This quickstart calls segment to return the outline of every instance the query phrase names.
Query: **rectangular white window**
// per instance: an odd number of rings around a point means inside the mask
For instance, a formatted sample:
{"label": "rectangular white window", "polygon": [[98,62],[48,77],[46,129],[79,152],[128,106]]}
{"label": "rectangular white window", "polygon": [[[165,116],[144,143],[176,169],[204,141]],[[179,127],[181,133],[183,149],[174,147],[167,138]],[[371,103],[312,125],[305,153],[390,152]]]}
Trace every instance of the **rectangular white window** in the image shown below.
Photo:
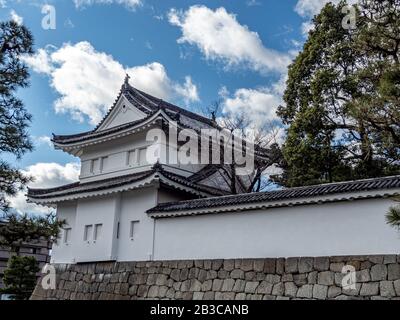
{"label": "rectangular white window", "polygon": [[132,150],[127,152],[127,164],[128,166],[132,166],[137,165],[137,150]]}
{"label": "rectangular white window", "polygon": [[84,241],[89,241],[92,237],[93,229],[93,225],[86,225],[84,231]]}
{"label": "rectangular white window", "polygon": [[95,241],[99,239],[101,235],[102,225],[103,224],[96,224],[94,230],[94,237],[93,237]]}
{"label": "rectangular white window", "polygon": [[133,241],[136,235],[138,230],[136,229],[138,229],[139,221],[131,221],[130,226],[130,233],[129,233],[131,241],[132,239]]}
{"label": "rectangular white window", "polygon": [[100,172],[103,172],[107,170],[108,162],[108,157],[102,157],[101,159],[100,168]]}
{"label": "rectangular white window", "polygon": [[139,149],[139,164],[142,165],[146,165],[148,163],[146,158],[147,148],[141,148],[143,149]]}
{"label": "rectangular white window", "polygon": [[64,231],[64,243],[67,244],[70,242],[71,236],[71,228],[65,228]]}
{"label": "rectangular white window", "polygon": [[100,170],[100,159],[93,159],[91,162],[91,173],[98,173]]}

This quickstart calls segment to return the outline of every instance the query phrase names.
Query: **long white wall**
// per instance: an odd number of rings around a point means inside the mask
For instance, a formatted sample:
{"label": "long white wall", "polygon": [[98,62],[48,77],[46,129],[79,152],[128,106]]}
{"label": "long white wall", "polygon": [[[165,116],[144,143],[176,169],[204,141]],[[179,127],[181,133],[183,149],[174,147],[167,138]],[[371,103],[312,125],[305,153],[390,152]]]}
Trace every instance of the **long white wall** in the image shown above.
{"label": "long white wall", "polygon": [[[147,188],[106,197],[80,200],[76,203],[65,203],[58,206],[57,212],[59,218],[67,220],[67,228],[71,228],[69,240],[65,243],[65,230],[57,245],[53,245],[52,262],[59,263],[71,263],[112,260],[123,261],[172,260],[190,259],[253,258],[304,256],[363,255],[374,254],[398,254],[400,246],[400,233],[385,223],[385,214],[393,202],[388,199],[374,199],[268,209],[229,213],[157,219],[153,219],[145,212],[160,202],[180,200],[167,192],[161,192],[155,188]],[[93,232],[85,239],[85,226],[101,224],[101,231],[95,240]]]}
{"label": "long white wall", "polygon": [[399,252],[400,244],[400,234],[385,223],[385,214],[389,206],[394,204],[388,199],[372,199],[367,200],[339,202],[327,204],[300,206],[249,211],[239,213],[219,214],[157,219],[155,227],[156,232],[154,260],[179,259],[240,258],[307,256],[355,255],[370,254],[391,254]]}

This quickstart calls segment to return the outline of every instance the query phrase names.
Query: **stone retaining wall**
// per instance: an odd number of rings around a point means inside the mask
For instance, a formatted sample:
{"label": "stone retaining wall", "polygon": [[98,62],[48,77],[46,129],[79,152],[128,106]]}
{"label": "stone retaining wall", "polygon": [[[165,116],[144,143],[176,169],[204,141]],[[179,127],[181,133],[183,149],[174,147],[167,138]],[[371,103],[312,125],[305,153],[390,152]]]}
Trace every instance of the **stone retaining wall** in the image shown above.
{"label": "stone retaining wall", "polygon": [[[304,299],[400,299],[400,255],[379,255],[375,256],[313,257],[266,259],[198,260],[137,262],[108,262],[68,265],[55,265],[57,272],[57,290],[44,290],[39,283],[32,295],[32,299],[110,300],[119,299],[184,299],[207,300],[239,299],[274,300]],[[356,273],[356,290],[344,290],[341,285],[344,275],[341,269],[346,265],[354,266]]]}

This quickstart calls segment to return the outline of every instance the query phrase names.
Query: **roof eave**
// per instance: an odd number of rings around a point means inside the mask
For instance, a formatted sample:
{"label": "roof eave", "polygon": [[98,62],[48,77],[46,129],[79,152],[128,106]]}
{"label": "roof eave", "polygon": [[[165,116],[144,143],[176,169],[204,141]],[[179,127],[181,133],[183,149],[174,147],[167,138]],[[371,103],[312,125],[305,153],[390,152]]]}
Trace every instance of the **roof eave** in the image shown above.
{"label": "roof eave", "polygon": [[237,213],[251,210],[266,209],[285,207],[290,207],[304,205],[310,205],[327,203],[349,201],[361,200],[377,198],[390,198],[400,195],[400,188],[394,189],[374,190],[359,192],[343,193],[321,196],[317,196],[305,198],[286,199],[275,201],[266,201],[224,206],[216,206],[204,207],[193,209],[186,209],[165,211],[161,210],[157,211],[157,207],[154,208],[147,211],[148,216],[156,219],[173,217],[225,213]]}

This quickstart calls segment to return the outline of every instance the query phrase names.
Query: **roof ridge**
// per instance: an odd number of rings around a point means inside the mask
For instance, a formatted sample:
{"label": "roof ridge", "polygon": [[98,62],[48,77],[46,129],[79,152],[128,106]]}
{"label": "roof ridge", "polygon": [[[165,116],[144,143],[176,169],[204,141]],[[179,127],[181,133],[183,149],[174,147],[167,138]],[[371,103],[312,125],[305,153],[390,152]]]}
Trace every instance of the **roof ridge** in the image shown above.
{"label": "roof ridge", "polygon": [[[383,181],[390,180],[398,180],[398,184],[394,186],[390,185],[388,188],[400,187],[400,175],[394,175],[396,176],[391,176],[372,178],[333,183],[316,185],[306,186],[261,192],[246,193],[233,195],[229,195],[207,198],[208,202],[207,205],[212,206],[211,200],[219,203],[213,206],[217,206],[224,205],[222,201],[238,198],[237,203],[240,197],[251,201],[243,201],[244,203],[251,202],[257,202],[256,197],[275,195],[281,193],[285,193],[289,194],[280,198],[299,198],[309,196],[316,196],[302,193],[300,192],[303,191],[315,189],[324,189],[325,187],[342,185],[351,186],[355,184],[361,184],[371,182],[375,182],[379,184]],[[159,209],[167,208],[178,205],[201,203],[205,201],[204,199],[194,199],[190,200],[178,201],[160,204],[148,211],[149,212],[155,212]],[[318,195],[341,193],[349,191],[365,191],[373,189],[384,189],[388,186],[379,186],[368,188],[361,188],[361,190],[334,190],[327,193],[321,190]],[[301,193],[302,194],[294,195],[296,191]],[[247,199],[248,198],[253,198],[255,199]]]}

